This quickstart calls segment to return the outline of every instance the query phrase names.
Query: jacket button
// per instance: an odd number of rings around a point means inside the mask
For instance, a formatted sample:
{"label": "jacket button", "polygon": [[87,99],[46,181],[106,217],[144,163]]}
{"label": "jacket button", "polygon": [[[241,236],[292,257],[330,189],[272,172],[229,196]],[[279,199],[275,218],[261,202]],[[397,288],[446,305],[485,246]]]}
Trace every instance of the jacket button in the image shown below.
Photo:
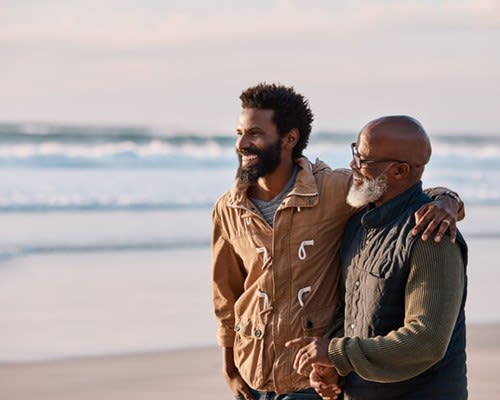
{"label": "jacket button", "polygon": [[237,332],[241,331],[240,330],[240,326],[238,325],[236,325],[235,330]]}
{"label": "jacket button", "polygon": [[353,331],[355,327],[355,325],[353,324],[351,324],[350,327]]}
{"label": "jacket button", "polygon": [[257,329],[255,329],[254,334],[257,338],[261,336],[262,334],[261,330]]}
{"label": "jacket button", "polygon": [[312,329],[313,327],[313,322],[311,320],[307,320],[306,323],[306,329]]}
{"label": "jacket button", "polygon": [[360,284],[359,280],[355,282],[355,284],[358,288]]}

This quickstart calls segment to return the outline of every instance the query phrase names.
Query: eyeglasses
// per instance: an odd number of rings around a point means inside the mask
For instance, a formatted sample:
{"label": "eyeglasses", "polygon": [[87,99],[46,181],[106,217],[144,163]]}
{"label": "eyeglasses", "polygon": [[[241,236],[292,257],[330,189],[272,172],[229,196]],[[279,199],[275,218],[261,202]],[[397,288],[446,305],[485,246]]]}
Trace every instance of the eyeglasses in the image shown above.
{"label": "eyeglasses", "polygon": [[361,159],[356,146],[356,142],[351,144],[351,149],[354,162],[354,165],[359,169],[364,165],[365,165],[384,162],[393,162],[404,163],[405,161],[398,160],[392,159],[370,160],[366,159]]}

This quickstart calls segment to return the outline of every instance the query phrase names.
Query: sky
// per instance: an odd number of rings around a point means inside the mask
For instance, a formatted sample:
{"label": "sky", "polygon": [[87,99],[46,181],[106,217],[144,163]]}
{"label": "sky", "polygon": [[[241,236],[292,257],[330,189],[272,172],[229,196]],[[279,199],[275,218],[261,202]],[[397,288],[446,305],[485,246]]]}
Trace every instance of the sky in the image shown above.
{"label": "sky", "polygon": [[98,0],[0,0],[0,121],[36,121],[102,124],[132,124],[153,126],[166,131],[233,134],[237,123],[240,109],[238,96],[243,89],[263,81],[289,84],[308,98],[315,116],[314,130],[357,131],[370,119],[389,114],[406,114],[417,117],[430,132],[500,134],[500,1],[476,0],[378,0],[238,1]]}

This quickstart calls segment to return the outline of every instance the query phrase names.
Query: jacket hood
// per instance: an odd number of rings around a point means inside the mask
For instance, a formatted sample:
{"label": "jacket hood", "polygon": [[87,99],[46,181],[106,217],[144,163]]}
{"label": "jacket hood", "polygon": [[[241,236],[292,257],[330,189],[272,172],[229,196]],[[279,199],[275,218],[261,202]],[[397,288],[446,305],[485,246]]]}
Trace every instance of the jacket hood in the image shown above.
{"label": "jacket hood", "polygon": [[330,167],[324,162],[318,158],[317,157],[315,161],[312,165],[312,170],[313,174],[315,174],[321,171],[330,170]]}

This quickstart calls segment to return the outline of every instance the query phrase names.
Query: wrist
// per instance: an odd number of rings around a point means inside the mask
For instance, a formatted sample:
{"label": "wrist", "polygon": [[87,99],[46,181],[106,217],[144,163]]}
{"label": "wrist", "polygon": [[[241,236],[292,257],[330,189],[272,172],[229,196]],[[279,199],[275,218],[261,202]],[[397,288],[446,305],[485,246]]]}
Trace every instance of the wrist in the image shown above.
{"label": "wrist", "polygon": [[447,196],[449,198],[453,199],[457,204],[457,206],[460,202],[460,199],[458,195],[455,193],[451,191],[446,191],[442,193],[441,193],[436,196],[436,199],[438,199],[443,196]]}
{"label": "wrist", "polygon": [[235,365],[234,360],[233,348],[231,347],[223,347],[222,367],[224,374],[229,375],[234,375],[234,372],[238,370],[237,369]]}

